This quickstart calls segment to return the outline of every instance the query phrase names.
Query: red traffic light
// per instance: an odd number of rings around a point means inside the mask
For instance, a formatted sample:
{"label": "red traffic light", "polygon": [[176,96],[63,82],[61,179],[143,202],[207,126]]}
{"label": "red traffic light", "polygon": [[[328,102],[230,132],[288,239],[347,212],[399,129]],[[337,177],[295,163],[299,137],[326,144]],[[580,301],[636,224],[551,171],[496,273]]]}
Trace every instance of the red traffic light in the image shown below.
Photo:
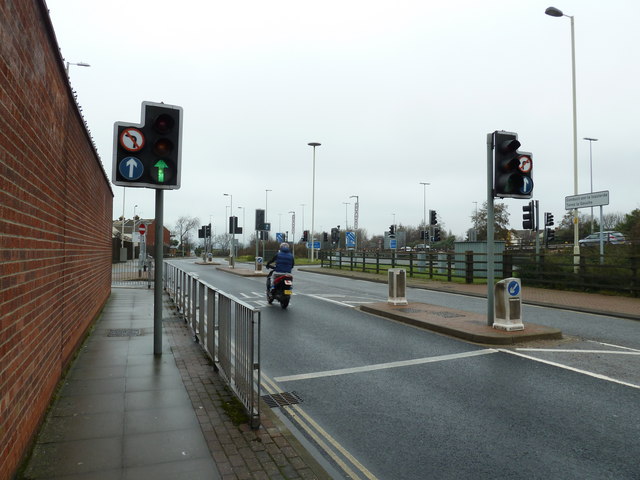
{"label": "red traffic light", "polygon": [[161,114],[154,120],[153,125],[153,129],[158,133],[162,134],[166,134],[173,128],[174,124],[174,119],[170,115],[166,114]]}

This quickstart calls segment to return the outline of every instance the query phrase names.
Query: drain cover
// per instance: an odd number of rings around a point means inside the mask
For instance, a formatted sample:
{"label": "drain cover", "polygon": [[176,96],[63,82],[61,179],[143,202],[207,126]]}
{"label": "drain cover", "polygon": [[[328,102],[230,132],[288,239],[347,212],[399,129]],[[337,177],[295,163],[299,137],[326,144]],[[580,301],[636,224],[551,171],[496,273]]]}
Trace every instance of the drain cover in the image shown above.
{"label": "drain cover", "polygon": [[463,317],[464,315],[443,311],[439,311],[437,312],[430,312],[431,314],[439,316],[445,318],[454,318]]}
{"label": "drain cover", "polygon": [[107,336],[110,337],[125,337],[138,336],[142,335],[141,330],[139,329],[110,329]]}
{"label": "drain cover", "polygon": [[262,398],[270,408],[274,408],[292,405],[302,402],[301,397],[295,392],[284,392],[276,394],[268,395],[263,395]]}

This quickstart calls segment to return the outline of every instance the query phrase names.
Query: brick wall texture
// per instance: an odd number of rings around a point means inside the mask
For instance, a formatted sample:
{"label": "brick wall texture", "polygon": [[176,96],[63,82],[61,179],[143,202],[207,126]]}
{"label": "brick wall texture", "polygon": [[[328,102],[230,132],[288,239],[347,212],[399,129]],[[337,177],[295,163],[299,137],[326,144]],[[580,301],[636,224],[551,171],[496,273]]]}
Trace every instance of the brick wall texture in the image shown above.
{"label": "brick wall texture", "polygon": [[113,192],[74,99],[44,0],[0,0],[0,480],[12,478],[29,449],[63,372],[110,295],[111,275],[111,236]]}

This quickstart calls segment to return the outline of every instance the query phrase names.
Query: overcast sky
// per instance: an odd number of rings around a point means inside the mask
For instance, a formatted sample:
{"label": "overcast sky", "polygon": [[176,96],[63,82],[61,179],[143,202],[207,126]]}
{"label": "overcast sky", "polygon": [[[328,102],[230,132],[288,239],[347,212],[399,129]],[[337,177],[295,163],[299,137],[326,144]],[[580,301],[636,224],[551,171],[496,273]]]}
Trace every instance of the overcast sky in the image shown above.
{"label": "overcast sky", "polygon": [[[212,218],[216,234],[222,233],[230,195],[241,226],[244,206],[247,230],[253,230],[255,209],[264,207],[268,191],[268,218],[274,231],[291,231],[291,210],[296,212],[296,234],[311,227],[312,149],[308,142],[321,142],[316,151],[315,231],[328,231],[335,225],[353,224],[353,195],[360,196],[359,226],[372,235],[382,233],[393,222],[417,226],[423,219],[424,181],[427,209],[435,209],[445,228],[462,237],[471,225],[471,214],[486,201],[486,134],[498,130],[517,132],[524,151],[533,152],[534,199],[559,219],[564,213],[564,196],[573,195],[573,159],[570,19],[549,17],[543,13],[550,4],[575,17],[579,193],[590,192],[589,143],[583,137],[598,138],[593,144],[593,191],[610,190],[610,204],[604,212],[627,212],[640,207],[640,149],[638,142],[640,95],[640,1],[563,0],[559,3],[533,0],[447,1],[416,0],[234,1],[125,1],[47,0],[62,55],[68,61],[90,63],[90,69],[71,65],[69,76],[107,172],[111,176],[114,121],[139,123],[142,100],[183,106],[182,189],[165,192],[165,225],[172,227],[179,216],[196,216],[205,225]],[[126,216],[154,217],[154,191],[127,187],[124,206]],[[507,200],[512,228],[520,229],[524,200]],[[114,219],[122,215],[124,187],[114,186]]]}

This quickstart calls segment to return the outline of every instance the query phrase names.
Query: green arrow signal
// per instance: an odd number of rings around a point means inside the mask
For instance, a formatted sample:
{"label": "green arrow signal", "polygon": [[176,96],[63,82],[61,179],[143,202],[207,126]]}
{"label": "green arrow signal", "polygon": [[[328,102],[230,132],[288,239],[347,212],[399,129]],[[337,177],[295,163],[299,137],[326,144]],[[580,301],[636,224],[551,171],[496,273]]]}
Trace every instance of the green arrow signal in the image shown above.
{"label": "green arrow signal", "polygon": [[158,168],[158,172],[157,177],[159,183],[164,183],[164,169],[168,168],[168,166],[163,160],[159,160],[154,166],[154,167]]}

